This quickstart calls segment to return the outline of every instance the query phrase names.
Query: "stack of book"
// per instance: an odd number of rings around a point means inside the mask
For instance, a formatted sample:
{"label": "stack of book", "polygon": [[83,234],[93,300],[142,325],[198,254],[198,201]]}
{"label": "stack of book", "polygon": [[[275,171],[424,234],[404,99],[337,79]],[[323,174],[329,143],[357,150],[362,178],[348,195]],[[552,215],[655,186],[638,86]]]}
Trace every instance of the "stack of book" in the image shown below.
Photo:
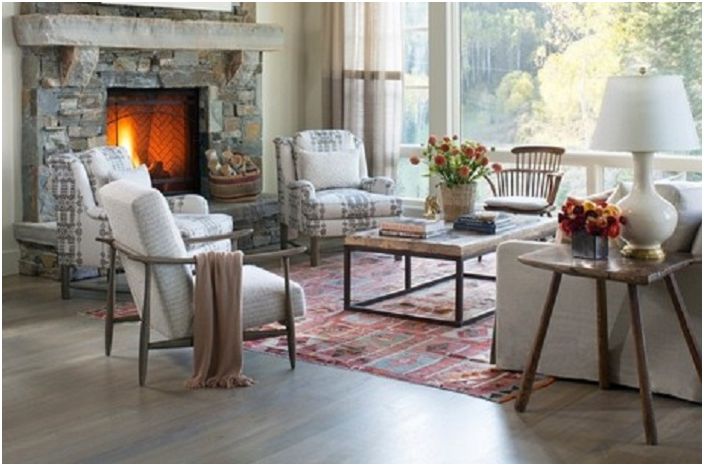
{"label": "stack of book", "polygon": [[444,233],[446,230],[445,224],[443,220],[430,220],[419,218],[398,218],[400,219],[385,221],[380,224],[379,234],[383,236],[392,236],[397,237],[423,239]]}
{"label": "stack of book", "polygon": [[500,234],[513,228],[513,221],[511,216],[505,213],[499,212],[477,212],[472,214],[462,215],[454,222],[453,228],[459,230],[471,231],[484,234]]}

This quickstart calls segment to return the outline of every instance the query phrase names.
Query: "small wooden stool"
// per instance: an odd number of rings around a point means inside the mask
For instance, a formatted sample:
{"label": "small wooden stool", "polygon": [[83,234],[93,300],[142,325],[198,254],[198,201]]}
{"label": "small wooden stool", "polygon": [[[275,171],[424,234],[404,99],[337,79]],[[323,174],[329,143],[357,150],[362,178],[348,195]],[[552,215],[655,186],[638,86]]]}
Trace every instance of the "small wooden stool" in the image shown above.
{"label": "small wooden stool", "polygon": [[644,429],[647,443],[654,446],[657,442],[657,434],[652,403],[652,398],[638,294],[638,285],[648,285],[663,278],[666,285],[685,340],[701,382],[701,359],[699,346],[691,332],[689,319],[674,273],[692,264],[701,263],[701,257],[682,253],[671,253],[662,261],[641,261],[626,258],[612,250],[608,260],[598,261],[573,258],[567,246],[555,246],[519,256],[518,260],[525,265],[552,271],[552,278],[536,336],[522,378],[520,392],[515,404],[516,411],[523,412],[527,407],[542,349],[563,274],[594,279],[596,284],[598,359],[599,363],[599,387],[606,390],[609,386],[606,280],[627,283],[630,305],[631,323],[635,345]]}

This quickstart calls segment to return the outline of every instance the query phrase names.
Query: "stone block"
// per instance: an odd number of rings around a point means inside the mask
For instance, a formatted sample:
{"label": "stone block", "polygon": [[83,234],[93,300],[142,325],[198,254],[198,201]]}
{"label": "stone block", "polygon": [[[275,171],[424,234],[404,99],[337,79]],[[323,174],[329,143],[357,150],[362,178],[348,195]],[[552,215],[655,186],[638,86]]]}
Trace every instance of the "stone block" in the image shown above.
{"label": "stone block", "polygon": [[225,132],[231,133],[240,130],[240,119],[237,117],[229,117],[223,119],[223,128]]}
{"label": "stone block", "polygon": [[98,135],[100,136],[91,137],[87,138],[87,142],[88,148],[91,148],[103,146],[107,145],[106,135]]}
{"label": "stone block", "polygon": [[82,125],[80,126],[70,126],[68,129],[68,134],[70,138],[79,137],[93,137],[99,135],[102,131],[102,127],[97,125]]}
{"label": "stone block", "polygon": [[208,103],[208,132],[219,132],[223,130],[223,101],[216,100]]}
{"label": "stone block", "polygon": [[155,72],[144,73],[134,72],[124,72],[106,71],[100,73],[101,81],[105,87],[121,87],[144,88],[156,88],[160,87],[159,75]]}
{"label": "stone block", "polygon": [[216,86],[221,84],[215,77],[211,70],[195,69],[178,69],[168,70],[163,69],[159,71],[158,75],[162,85],[165,87],[190,87],[197,86],[212,85]]}
{"label": "stone block", "polygon": [[99,122],[103,122],[105,117],[105,112],[102,107],[95,109],[86,109],[82,110],[81,115],[81,121],[85,123]]}
{"label": "stone block", "polygon": [[61,56],[61,62],[62,84],[68,86],[84,87],[88,84],[96,68],[99,57],[99,51],[98,47],[85,47],[62,47]]}
{"label": "stone block", "polygon": [[43,137],[43,144],[44,154],[48,155],[56,153],[67,152],[70,146],[69,139],[66,128],[60,127],[52,131],[44,131],[42,135]]}
{"label": "stone block", "polygon": [[73,151],[84,151],[88,149],[89,148],[87,138],[81,138],[71,138],[70,141],[70,146]]}
{"label": "stone block", "polygon": [[145,57],[141,57],[137,63],[137,71],[143,73],[147,72],[151,70],[152,62],[151,58]]}
{"label": "stone block", "polygon": [[23,53],[21,66],[22,72],[22,84],[26,87],[36,87],[40,80],[40,58],[35,54],[30,51],[26,51]]}
{"label": "stone block", "polygon": [[113,63],[113,69],[116,71],[137,72],[137,58],[133,56],[118,56],[116,60]]}
{"label": "stone block", "polygon": [[224,103],[222,109],[223,107],[223,116],[225,117],[229,117],[234,116],[235,112],[235,110],[234,105],[233,105],[229,103]]}
{"label": "stone block", "polygon": [[55,246],[30,243],[19,241],[20,256],[19,263],[19,274],[29,276],[38,276],[55,280],[59,280],[60,276],[60,269],[58,261],[58,255]]}
{"label": "stone block", "polygon": [[253,104],[256,98],[256,92],[253,90],[241,90],[237,92],[237,99],[238,103],[243,104]]}
{"label": "stone block", "polygon": [[246,142],[257,141],[261,140],[261,123],[257,121],[249,121],[244,126],[244,138]]}
{"label": "stone block", "polygon": [[61,86],[61,81],[57,78],[46,77],[41,79],[41,86],[44,88],[57,88]]}
{"label": "stone block", "polygon": [[258,115],[259,111],[258,107],[254,105],[244,104],[236,104],[236,116],[243,116]]}
{"label": "stone block", "polygon": [[195,66],[199,64],[199,51],[195,50],[175,50],[173,59],[175,66],[184,66],[188,67]]}

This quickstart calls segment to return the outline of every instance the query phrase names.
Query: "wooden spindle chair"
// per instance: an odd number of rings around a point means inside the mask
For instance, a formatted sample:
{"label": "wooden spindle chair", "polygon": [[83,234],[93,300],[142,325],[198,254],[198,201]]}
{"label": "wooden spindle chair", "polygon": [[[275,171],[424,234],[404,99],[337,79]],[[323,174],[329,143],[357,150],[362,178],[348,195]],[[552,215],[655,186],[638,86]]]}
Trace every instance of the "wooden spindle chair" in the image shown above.
{"label": "wooden spindle chair", "polygon": [[545,215],[551,216],[551,211],[555,209],[554,204],[563,174],[560,170],[564,148],[551,146],[515,146],[511,151],[515,156],[515,167],[503,170],[495,175],[495,181],[487,178],[494,197],[487,200],[486,210],[504,211],[514,213]]}

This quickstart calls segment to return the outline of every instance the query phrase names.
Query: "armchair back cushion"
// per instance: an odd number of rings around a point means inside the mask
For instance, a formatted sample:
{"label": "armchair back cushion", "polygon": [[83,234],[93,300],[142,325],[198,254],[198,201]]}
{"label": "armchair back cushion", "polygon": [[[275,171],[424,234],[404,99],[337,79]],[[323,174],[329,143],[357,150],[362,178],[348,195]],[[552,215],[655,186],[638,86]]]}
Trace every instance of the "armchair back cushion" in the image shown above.
{"label": "armchair back cushion", "polygon": [[[152,188],[145,188],[125,180],[118,180],[101,188],[100,195],[107,213],[114,239],[120,244],[141,255],[180,258],[188,257],[185,246],[165,198],[160,192]],[[190,266],[182,265],[152,265],[152,272],[150,311],[150,326],[168,339],[190,336],[192,329],[193,280]],[[141,315],[144,303],[145,269],[144,264],[121,257],[132,296]]]}
{"label": "armchair back cushion", "polygon": [[345,130],[308,130],[297,133],[294,137],[293,142],[294,149],[293,153],[294,165],[298,179],[305,179],[302,175],[299,162],[299,155],[301,151],[311,152],[326,153],[330,154],[340,152],[349,152],[356,151],[358,155],[358,175],[359,179],[368,177],[367,165],[362,141],[349,131]]}
{"label": "armchair back cushion", "polygon": [[327,152],[315,152],[299,149],[297,155],[299,179],[311,182],[317,191],[332,188],[357,188],[361,184],[359,161],[360,154],[356,149]]}
{"label": "armchair back cushion", "polygon": [[100,188],[110,182],[113,173],[130,171],[133,167],[129,154],[125,148],[118,146],[104,146],[91,149],[76,155],[83,164],[87,173],[94,199],[97,199],[97,193]]}

